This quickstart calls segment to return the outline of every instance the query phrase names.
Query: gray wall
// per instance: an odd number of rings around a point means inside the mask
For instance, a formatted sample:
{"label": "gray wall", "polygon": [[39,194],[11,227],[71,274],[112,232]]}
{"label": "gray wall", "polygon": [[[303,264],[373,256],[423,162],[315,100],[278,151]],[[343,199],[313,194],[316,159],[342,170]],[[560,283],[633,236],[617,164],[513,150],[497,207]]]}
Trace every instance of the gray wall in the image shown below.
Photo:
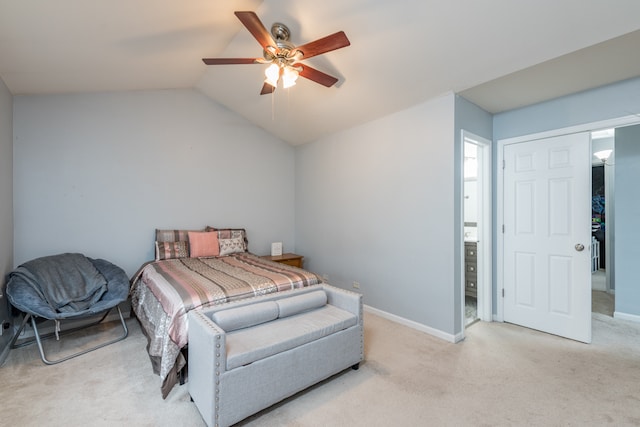
{"label": "gray wall", "polygon": [[14,266],[36,257],[72,250],[111,260],[132,275],[142,262],[151,259],[154,228],[198,228],[207,225],[247,227],[252,252],[269,253],[271,241],[284,241],[284,250],[304,253],[307,268],[330,277],[329,282],[349,289],[358,280],[368,305],[448,334],[458,334],[461,327],[459,236],[458,223],[460,206],[459,129],[490,137],[491,116],[461,98],[449,95],[296,149],[272,137],[193,90],[29,96],[16,96],[14,122],[15,135],[14,192],[16,241]]}
{"label": "gray wall", "polygon": [[294,149],[193,90],[167,90],[163,91],[61,95],[19,96],[14,97],[14,161],[15,265],[36,257],[71,251],[107,259],[122,267],[131,276],[143,262],[153,259],[154,228],[201,228],[207,225],[222,227],[246,227],[248,234],[250,251],[269,254],[271,241],[283,241],[285,250],[294,250]]}
{"label": "gray wall", "polygon": [[461,129],[495,140],[627,115],[640,110],[640,78],[517,110],[492,116],[462,98],[448,95],[294,149],[195,92],[186,90],[74,95],[20,96],[14,98],[14,157],[15,265],[37,256],[71,250],[111,259],[132,274],[141,263],[152,257],[153,230],[158,227],[246,226],[252,252],[268,254],[270,241],[284,241],[285,250],[304,253],[308,269],[328,276],[331,283],[350,290],[354,281],[359,282],[367,305],[451,335],[460,333],[460,211],[461,173],[460,169]]}
{"label": "gray wall", "polygon": [[[13,179],[13,129],[12,125],[13,109],[13,98],[4,83],[0,78],[0,328],[5,321],[11,323],[8,302],[5,295],[6,281],[6,276],[13,268],[13,191],[12,187]],[[11,328],[3,331],[0,341],[0,365],[8,353],[8,343],[10,339]]]}
{"label": "gray wall", "polygon": [[[615,258],[614,262],[616,278],[615,310],[617,314],[637,316],[640,320],[640,279],[637,265],[640,258],[640,247],[638,243],[640,218],[640,190],[638,186],[640,179],[640,125],[616,128],[615,141],[615,181],[616,185],[615,214],[616,237],[615,242]],[[629,230],[629,232],[623,232],[619,230]]]}
{"label": "gray wall", "polygon": [[640,114],[640,78],[636,78],[567,96],[530,106],[494,115],[494,142],[502,139],[563,128],[588,123]]}
{"label": "gray wall", "polygon": [[[640,78],[636,78],[527,107],[495,115],[494,120],[494,141],[507,138],[613,119],[640,114]],[[634,200],[628,200],[629,193],[625,196],[618,193],[621,184],[624,189],[625,183],[618,181],[624,177],[618,175],[618,165],[622,162],[640,166],[640,161],[635,154],[626,160],[624,150],[621,154],[617,149],[618,142],[616,139],[616,171],[615,217],[617,221],[621,211],[620,207],[637,201],[637,192]],[[618,239],[622,236],[637,237],[637,228],[624,228],[616,221],[615,230],[615,267],[637,263],[637,258],[622,247]],[[615,287],[616,291],[616,312],[624,306],[629,314],[640,312],[640,300],[622,301],[621,296],[633,291],[629,287],[637,287],[637,284],[621,279],[616,271]],[[626,185],[637,184],[637,180]]]}
{"label": "gray wall", "polygon": [[327,275],[331,284],[351,290],[353,281],[358,281],[366,305],[451,335],[457,333],[456,322],[461,307],[454,298],[457,285],[455,264],[457,239],[455,233],[455,153],[454,118],[455,96],[447,95],[409,109],[296,148],[296,247],[305,257],[305,266],[316,273]]}

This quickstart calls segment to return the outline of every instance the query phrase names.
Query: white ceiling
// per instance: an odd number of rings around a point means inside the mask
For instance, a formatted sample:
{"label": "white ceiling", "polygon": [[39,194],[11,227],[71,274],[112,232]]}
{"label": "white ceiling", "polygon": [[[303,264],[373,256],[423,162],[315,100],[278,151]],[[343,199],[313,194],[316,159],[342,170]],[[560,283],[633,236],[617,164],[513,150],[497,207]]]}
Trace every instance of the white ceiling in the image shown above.
{"label": "white ceiling", "polygon": [[[632,77],[640,76],[640,3],[636,0],[484,0],[396,0],[262,0],[55,0],[0,0],[0,76],[13,95],[183,88],[194,88],[294,146],[395,112],[453,91],[491,112],[498,112]],[[302,78],[292,90],[279,89],[274,96],[260,96],[264,65],[204,66],[202,57],[261,57],[261,47],[232,13],[236,10],[254,10],[268,29],[276,21],[285,23],[292,31],[291,41],[297,46],[343,29],[352,45],[308,60],[307,64],[341,79],[336,86],[329,89]]]}

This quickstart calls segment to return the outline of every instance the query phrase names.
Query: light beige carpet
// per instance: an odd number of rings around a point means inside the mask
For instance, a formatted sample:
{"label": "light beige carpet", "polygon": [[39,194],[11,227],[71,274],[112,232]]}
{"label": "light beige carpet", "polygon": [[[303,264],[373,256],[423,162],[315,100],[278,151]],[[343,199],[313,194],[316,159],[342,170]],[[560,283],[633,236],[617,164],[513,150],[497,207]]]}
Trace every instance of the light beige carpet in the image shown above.
{"label": "light beige carpet", "polygon": [[[366,360],[358,371],[348,370],[240,423],[245,426],[559,426],[640,425],[640,325],[597,314],[593,316],[594,343],[587,345],[507,324],[479,322],[468,329],[466,340],[458,344],[451,344],[368,313],[365,317]],[[176,387],[165,401],[160,397],[160,379],[153,374],[145,349],[146,341],[134,319],[129,319],[130,336],[124,341],[55,366],[43,366],[35,346],[11,351],[0,373],[1,426],[200,426],[204,424],[188,395],[186,386]]]}
{"label": "light beige carpet", "polygon": [[615,298],[613,294],[604,291],[600,291],[592,290],[592,312],[604,314],[608,316],[613,317],[615,309]]}

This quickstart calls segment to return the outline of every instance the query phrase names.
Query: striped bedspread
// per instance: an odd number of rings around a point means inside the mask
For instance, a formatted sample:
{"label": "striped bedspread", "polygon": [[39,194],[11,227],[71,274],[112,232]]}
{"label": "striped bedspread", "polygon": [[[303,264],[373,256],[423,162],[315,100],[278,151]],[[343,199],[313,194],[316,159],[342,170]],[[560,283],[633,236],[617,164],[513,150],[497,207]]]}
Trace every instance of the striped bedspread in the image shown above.
{"label": "striped bedspread", "polygon": [[156,261],[148,264],[134,277],[131,291],[132,307],[143,327],[149,340],[149,351],[154,367],[164,382],[170,370],[175,369],[179,370],[181,366],[174,367],[177,361],[179,350],[187,344],[188,334],[187,313],[191,310],[236,300],[321,283],[320,278],[311,272],[287,265],[273,262],[247,252],[215,258],[185,258]]}

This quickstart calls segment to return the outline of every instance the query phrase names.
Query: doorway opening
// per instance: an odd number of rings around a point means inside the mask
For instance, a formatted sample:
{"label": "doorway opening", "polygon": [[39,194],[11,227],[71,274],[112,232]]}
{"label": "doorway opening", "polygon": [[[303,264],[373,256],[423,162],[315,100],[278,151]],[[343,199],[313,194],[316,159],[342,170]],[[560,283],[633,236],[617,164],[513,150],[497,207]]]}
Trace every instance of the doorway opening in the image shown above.
{"label": "doorway opening", "polygon": [[462,130],[463,151],[463,238],[464,257],[463,288],[462,294],[464,316],[463,325],[467,327],[479,320],[492,321],[492,297],[491,260],[492,248],[491,219],[491,141]]}
{"label": "doorway opening", "polygon": [[602,314],[613,317],[615,310],[614,285],[612,280],[613,252],[613,225],[614,187],[615,129],[611,128],[591,132],[592,148],[592,206],[591,277],[592,299],[592,312]]}

